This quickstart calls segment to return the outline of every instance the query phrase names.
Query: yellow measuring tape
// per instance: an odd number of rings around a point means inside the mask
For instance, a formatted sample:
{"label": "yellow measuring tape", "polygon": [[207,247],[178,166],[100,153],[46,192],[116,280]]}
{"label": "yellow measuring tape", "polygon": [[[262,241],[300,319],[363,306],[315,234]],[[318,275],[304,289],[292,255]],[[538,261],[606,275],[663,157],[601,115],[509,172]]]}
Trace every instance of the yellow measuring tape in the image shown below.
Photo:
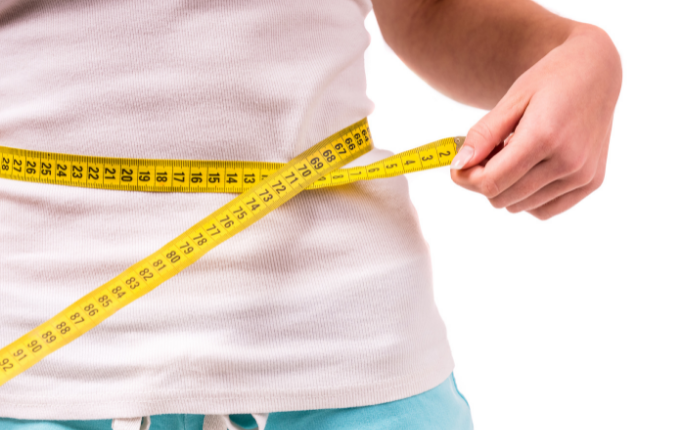
{"label": "yellow measuring tape", "polygon": [[23,372],[49,354],[79,337],[122,308],[180,272],[216,246],[245,229],[303,190],[348,184],[355,181],[382,178],[448,165],[464,141],[461,137],[443,139],[387,158],[373,164],[344,169],[340,167],[372,150],[372,140],[366,118],[323,140],[285,164],[256,162],[155,160],[89,157],[24,150],[0,146],[0,178],[83,187],[122,190],[164,192],[225,192],[241,194],[142,261],[136,263],[108,282],[81,298],[49,320],[0,350],[0,385]]}

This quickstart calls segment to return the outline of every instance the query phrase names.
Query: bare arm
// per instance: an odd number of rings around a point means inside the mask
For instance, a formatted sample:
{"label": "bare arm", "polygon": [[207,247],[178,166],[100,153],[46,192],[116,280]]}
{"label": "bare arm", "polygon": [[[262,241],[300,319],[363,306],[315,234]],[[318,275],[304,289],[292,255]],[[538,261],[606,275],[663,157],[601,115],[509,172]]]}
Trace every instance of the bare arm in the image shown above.
{"label": "bare arm", "polygon": [[[621,84],[621,65],[617,51],[607,34],[599,28],[560,17],[528,0],[374,0],[374,10],[386,41],[403,61],[429,84],[444,94],[463,103],[492,110],[469,131],[465,146],[453,164],[452,178],[457,184],[486,196],[495,207],[505,207],[511,212],[526,211],[542,219],[547,219],[571,207],[600,186],[603,180],[612,119]],[[486,158],[498,143],[505,141],[505,148],[487,163]]]}

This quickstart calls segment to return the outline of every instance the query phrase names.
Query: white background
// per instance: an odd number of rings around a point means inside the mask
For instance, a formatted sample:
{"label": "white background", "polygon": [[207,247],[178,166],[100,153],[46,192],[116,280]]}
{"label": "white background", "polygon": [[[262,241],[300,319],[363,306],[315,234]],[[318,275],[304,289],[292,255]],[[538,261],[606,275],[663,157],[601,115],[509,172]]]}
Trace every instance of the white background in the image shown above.
{"label": "white background", "polygon": [[[514,215],[493,208],[485,198],[454,186],[445,168],[409,176],[411,195],[432,254],[437,305],[446,324],[456,363],[455,375],[460,389],[471,404],[476,429],[580,429],[680,429],[680,251],[680,197],[677,165],[680,160],[679,100],[680,96],[680,29],[676,3],[659,1],[551,0],[540,3],[562,16],[600,26],[611,35],[623,59],[624,83],[616,113],[604,186],[574,208],[544,223],[525,213]],[[397,152],[447,136],[462,135],[486,112],[455,103],[434,91],[402,64],[384,43],[372,12],[365,23],[373,40],[366,54],[369,96],[377,106],[369,119],[376,146]]]}

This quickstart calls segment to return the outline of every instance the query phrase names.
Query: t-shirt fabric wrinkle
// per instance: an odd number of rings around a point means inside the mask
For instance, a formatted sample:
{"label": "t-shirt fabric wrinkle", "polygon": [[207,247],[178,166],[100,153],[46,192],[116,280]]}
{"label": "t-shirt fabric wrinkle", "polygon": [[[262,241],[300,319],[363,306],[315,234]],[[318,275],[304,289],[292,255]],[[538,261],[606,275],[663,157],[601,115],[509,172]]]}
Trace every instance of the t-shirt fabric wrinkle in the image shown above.
{"label": "t-shirt fabric wrinkle", "polygon": [[[442,383],[454,369],[445,329],[434,302],[430,258],[404,176],[302,193],[173,278],[0,388],[0,416],[25,419],[106,419],[175,413],[212,414],[266,412],[351,407],[387,402],[421,393]],[[0,3],[0,142],[5,146],[61,153],[113,157],[286,162],[316,142],[370,114],[374,106],[367,97],[363,54],[370,40],[363,23],[372,5],[366,0],[291,0],[225,1],[131,0],[82,2],[47,0]],[[146,256],[234,197],[230,194],[145,193],[77,188],[0,180],[0,345],[6,345]]]}

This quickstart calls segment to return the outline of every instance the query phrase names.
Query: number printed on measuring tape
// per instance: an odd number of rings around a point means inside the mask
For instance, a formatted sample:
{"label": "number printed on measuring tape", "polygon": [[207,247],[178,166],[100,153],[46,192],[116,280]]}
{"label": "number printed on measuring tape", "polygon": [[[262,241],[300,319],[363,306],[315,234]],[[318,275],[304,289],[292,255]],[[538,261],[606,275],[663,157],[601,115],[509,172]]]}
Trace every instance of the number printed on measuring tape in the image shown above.
{"label": "number printed on measuring tape", "polygon": [[[16,180],[81,187],[116,190],[159,192],[241,193],[270,178],[273,173],[283,167],[284,163],[254,162],[167,160],[104,158],[70,155],[24,150],[0,146],[0,177]],[[384,160],[365,166],[334,170],[332,175],[324,175],[312,183],[305,182],[306,188],[311,189],[342,185],[358,181],[384,178],[449,165],[464,138],[447,138],[389,157]],[[323,150],[319,155],[296,165],[297,173],[302,177],[287,175],[293,181],[292,186],[297,186],[315,170],[323,169],[324,163],[329,164],[369,144],[371,134],[366,130],[361,130]],[[277,194],[283,192],[284,184],[272,185]]]}
{"label": "number printed on measuring tape", "polygon": [[93,157],[24,150],[0,146],[0,178],[40,183],[114,190],[165,192],[221,192],[241,194],[146,258],[134,264],[103,285],[95,289],[47,321],[0,350],[0,386],[29,368],[50,353],[76,339],[133,301],[146,294],[196,261],[216,246],[245,229],[305,189],[312,189],[348,184],[356,181],[383,178],[448,165],[463,142],[464,138],[447,138],[389,157],[375,163],[344,169],[340,167],[372,150],[372,140],[366,118],[323,140],[287,163],[129,159]]}

